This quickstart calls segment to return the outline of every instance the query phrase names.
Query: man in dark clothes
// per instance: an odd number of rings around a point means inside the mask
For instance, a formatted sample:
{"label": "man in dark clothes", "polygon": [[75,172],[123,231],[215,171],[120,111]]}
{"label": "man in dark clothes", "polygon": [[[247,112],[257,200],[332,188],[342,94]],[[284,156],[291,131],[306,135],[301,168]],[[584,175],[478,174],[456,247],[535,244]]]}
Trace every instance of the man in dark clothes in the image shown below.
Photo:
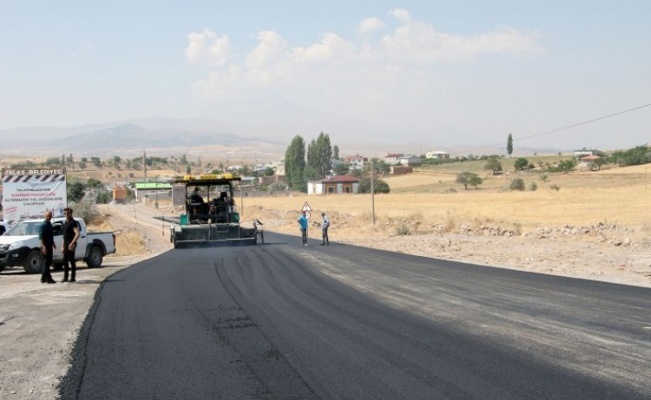
{"label": "man in dark clothes", "polygon": [[[80,229],[78,223],[73,218],[73,209],[67,206],[64,210],[64,214],[66,218],[63,228],[63,252],[64,274],[63,282],[76,282],[76,270],[75,251],[78,239],[80,235]],[[69,278],[69,270],[71,270],[70,279]]]}
{"label": "man in dark clothes", "polygon": [[193,204],[203,204],[204,202],[204,200],[201,195],[198,187],[195,187],[193,191],[190,196],[190,203]]}
{"label": "man in dark clothes", "polygon": [[41,245],[41,252],[44,256],[42,268],[41,283],[53,284],[57,282],[53,280],[50,272],[50,268],[52,264],[53,255],[53,251],[56,247],[54,240],[54,234],[52,224],[51,225],[52,212],[48,210],[45,213],[45,219],[39,229],[39,237]]}

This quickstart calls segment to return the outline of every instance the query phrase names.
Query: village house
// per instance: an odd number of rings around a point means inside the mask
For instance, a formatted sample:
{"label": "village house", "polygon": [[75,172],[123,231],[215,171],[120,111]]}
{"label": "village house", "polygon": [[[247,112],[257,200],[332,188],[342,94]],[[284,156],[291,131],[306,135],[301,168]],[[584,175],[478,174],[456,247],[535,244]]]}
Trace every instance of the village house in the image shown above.
{"label": "village house", "polygon": [[152,202],[164,199],[168,199],[172,197],[172,184],[165,182],[139,182],[134,184],[134,194],[137,202]]}
{"label": "village house", "polygon": [[344,162],[351,170],[354,169],[363,169],[365,163],[368,162],[368,158],[362,156],[358,154],[354,154],[356,155],[348,156],[344,157]]}
{"label": "village house", "polygon": [[592,163],[600,159],[601,157],[594,155],[588,155],[579,158],[579,163],[576,168],[583,169],[587,169],[591,167]]}
{"label": "village house", "polygon": [[410,155],[403,155],[398,161],[398,163],[404,166],[408,167],[413,166],[417,166],[422,164],[422,160],[419,156],[408,154]]}
{"label": "village house", "polygon": [[391,154],[387,154],[384,158],[385,163],[390,165],[399,164],[400,159],[404,156],[404,155],[400,153],[389,153]]}
{"label": "village house", "polygon": [[276,182],[286,182],[285,167],[284,159],[275,163],[275,170],[274,174]]}
{"label": "village house", "polygon": [[581,159],[582,157],[589,156],[598,155],[596,154],[600,151],[593,149],[588,149],[584,148],[580,150],[574,150],[573,153],[574,157],[578,158],[576,159]]}
{"label": "village house", "polygon": [[448,159],[450,158],[450,154],[446,152],[442,151],[430,151],[425,154],[427,159]]}
{"label": "village house", "polygon": [[339,194],[354,194],[359,192],[359,179],[349,175],[338,175],[340,176],[328,177],[317,180],[308,181],[307,186],[307,194],[310,195]]}

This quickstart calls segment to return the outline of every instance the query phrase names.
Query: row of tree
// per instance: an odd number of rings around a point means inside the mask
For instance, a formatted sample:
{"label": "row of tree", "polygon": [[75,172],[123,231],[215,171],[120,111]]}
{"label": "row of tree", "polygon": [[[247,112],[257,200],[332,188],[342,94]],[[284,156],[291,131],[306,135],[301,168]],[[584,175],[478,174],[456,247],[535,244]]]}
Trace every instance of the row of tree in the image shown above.
{"label": "row of tree", "polygon": [[321,132],[317,138],[312,140],[307,147],[307,153],[304,139],[299,135],[295,136],[292,140],[285,153],[285,159],[284,163],[286,180],[291,189],[305,191],[309,180],[325,177],[329,172],[331,168],[331,161],[334,155],[338,156],[338,148],[335,144],[334,149],[331,144],[329,134]]}

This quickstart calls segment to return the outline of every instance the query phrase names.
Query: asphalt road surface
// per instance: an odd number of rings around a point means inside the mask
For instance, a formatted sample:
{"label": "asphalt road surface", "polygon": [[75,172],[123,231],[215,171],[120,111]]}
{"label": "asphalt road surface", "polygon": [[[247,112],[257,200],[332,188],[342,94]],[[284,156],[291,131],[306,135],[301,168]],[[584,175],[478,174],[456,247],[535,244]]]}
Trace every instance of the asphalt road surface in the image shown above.
{"label": "asphalt road surface", "polygon": [[59,389],[63,399],[586,399],[651,399],[651,289],[647,289],[477,266],[335,244],[320,247],[316,241],[302,248],[300,238],[265,233],[266,245],[173,250],[112,275],[101,286],[75,346],[72,365]]}

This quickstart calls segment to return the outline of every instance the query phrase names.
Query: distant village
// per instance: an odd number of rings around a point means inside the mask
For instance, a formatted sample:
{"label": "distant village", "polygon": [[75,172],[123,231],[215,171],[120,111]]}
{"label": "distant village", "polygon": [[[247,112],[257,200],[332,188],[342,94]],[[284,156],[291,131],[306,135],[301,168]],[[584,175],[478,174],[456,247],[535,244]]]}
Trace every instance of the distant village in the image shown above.
{"label": "distant village", "polygon": [[[231,173],[241,179],[242,192],[251,195],[282,193],[289,190],[285,168],[285,161],[281,160],[271,163],[256,163],[252,165],[212,165],[199,160],[191,162],[184,156],[167,158],[146,156],[143,151],[143,156],[127,159],[116,156],[102,160],[98,157],[74,159],[72,154],[49,158],[43,163],[26,161],[22,164],[3,166],[3,183],[8,179],[16,180],[19,175],[31,176],[35,174],[65,180],[67,174],[69,190],[71,185],[76,193],[95,202],[107,202],[125,203],[129,201],[155,202],[170,200],[176,205],[177,199],[185,197],[175,192],[174,180],[185,175],[197,176],[214,174]],[[455,157],[444,151],[430,151],[421,155],[398,153],[389,153],[380,158],[371,158],[358,154],[348,155],[331,159],[329,172],[323,176],[306,182],[306,195],[322,195],[355,194],[360,192],[360,184],[374,162],[374,169],[379,175],[392,176],[408,174],[420,166],[471,160],[503,159],[502,155]],[[610,155],[595,149],[584,148],[572,152],[572,169],[600,169]],[[644,153],[642,158],[651,160],[651,146],[648,144],[631,149]],[[0,188],[0,199],[4,199],[2,186]],[[68,201],[77,201],[69,193]],[[526,169],[536,168],[528,163]]]}
{"label": "distant village", "polygon": [[[362,171],[369,166],[372,159],[359,154],[354,154],[331,160],[331,173],[323,178],[307,181],[307,195],[345,194],[358,194],[360,181],[359,174],[354,171]],[[284,159],[274,163],[254,165],[248,168],[242,165],[230,165],[224,168],[224,171],[239,174],[243,171],[251,172],[241,176],[243,187],[249,187],[260,186],[271,187],[275,184],[286,184],[285,167]],[[449,153],[444,151],[429,151],[422,156],[402,153],[389,153],[380,159],[372,160],[386,164],[388,175],[399,175],[412,173],[414,168],[426,163],[431,164],[453,161]],[[146,181],[133,183],[135,195],[138,201],[151,201],[151,197],[156,193],[162,191],[169,193],[172,189],[172,179],[162,179],[156,182]],[[583,149],[573,151],[574,156],[578,161],[578,168],[585,167],[599,158],[600,151],[593,149]],[[345,165],[346,174],[336,174],[339,165]]]}

